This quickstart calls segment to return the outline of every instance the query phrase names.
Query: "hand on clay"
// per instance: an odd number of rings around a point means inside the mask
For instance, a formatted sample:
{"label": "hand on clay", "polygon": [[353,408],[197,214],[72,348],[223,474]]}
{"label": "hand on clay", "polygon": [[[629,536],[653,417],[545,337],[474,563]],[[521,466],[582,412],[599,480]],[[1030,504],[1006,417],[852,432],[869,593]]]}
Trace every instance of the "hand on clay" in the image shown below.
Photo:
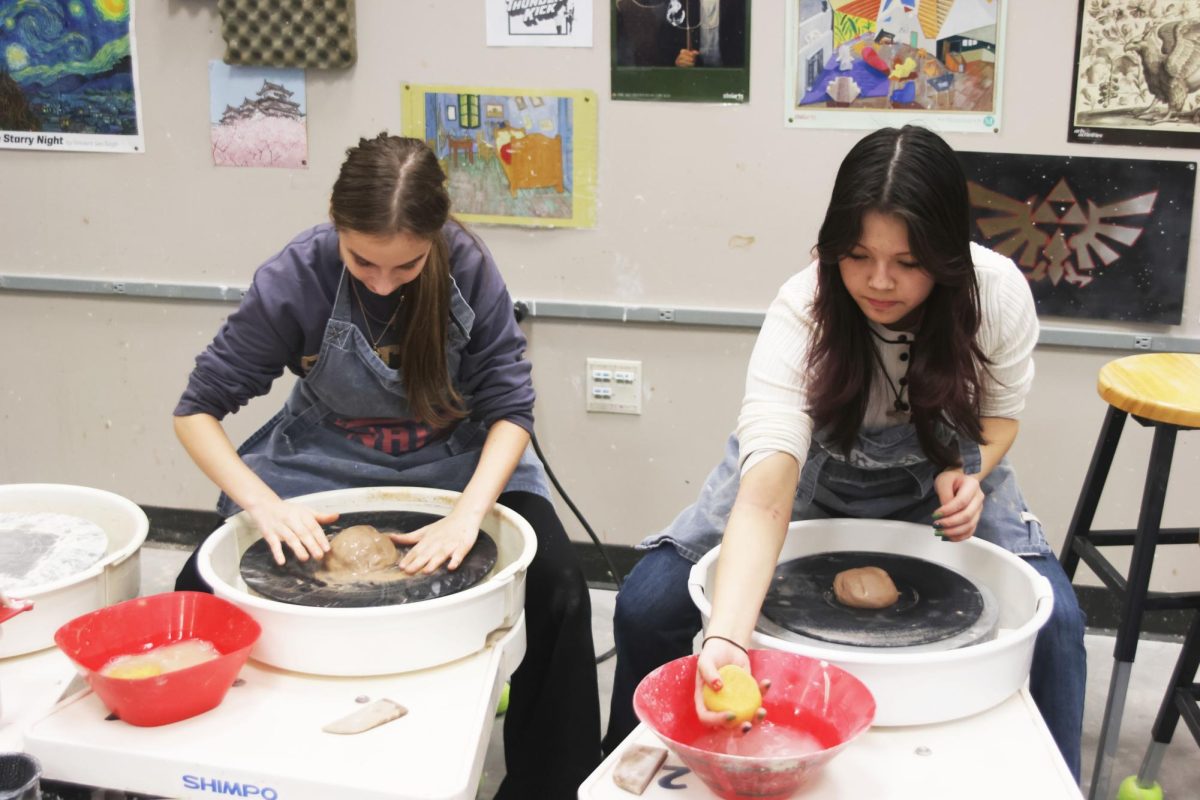
{"label": "hand on clay", "polygon": [[[750,673],[748,654],[735,646],[721,639],[709,639],[701,650],[697,663],[695,690],[694,698],[697,715],[703,724],[714,727],[724,727],[739,726],[743,734],[750,731],[754,723],[763,720],[766,716],[766,709],[760,706],[755,712],[752,720],[739,723],[733,711],[715,712],[708,709],[703,698],[703,688],[706,684],[714,691],[721,691],[723,684],[719,671],[724,665],[733,664]],[[771,680],[767,679],[758,682],[760,693],[765,696],[771,685]]]}
{"label": "hand on clay", "polygon": [[436,570],[445,562],[450,570],[457,569],[476,541],[478,530],[478,520],[472,519],[466,514],[452,513],[414,532],[402,534],[389,534],[392,541],[402,545],[414,545],[399,562],[400,568],[411,574],[421,571],[427,574]]}
{"label": "hand on clay", "polygon": [[318,512],[306,506],[288,503],[276,498],[246,509],[254,521],[270,549],[277,565],[285,564],[284,544],[288,545],[299,561],[307,561],[309,557],[320,559],[329,551],[330,545],[322,526],[336,521],[338,514]]}
{"label": "hand on clay", "polygon": [[697,50],[681,49],[674,62],[676,67],[690,68],[696,66],[696,61],[699,51]]}
{"label": "hand on clay", "polygon": [[939,474],[935,479],[934,488],[942,505],[933,512],[934,526],[941,530],[945,538],[955,542],[965,540],[973,535],[980,519],[985,496],[977,479],[973,476],[965,474],[961,469],[948,469]]}

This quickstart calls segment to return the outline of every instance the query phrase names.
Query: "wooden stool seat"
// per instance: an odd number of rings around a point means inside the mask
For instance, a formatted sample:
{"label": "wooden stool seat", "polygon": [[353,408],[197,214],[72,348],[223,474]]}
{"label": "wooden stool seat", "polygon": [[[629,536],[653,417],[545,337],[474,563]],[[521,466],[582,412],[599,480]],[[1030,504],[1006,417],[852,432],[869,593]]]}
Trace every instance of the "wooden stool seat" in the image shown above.
{"label": "wooden stool seat", "polygon": [[1177,353],[1154,353],[1121,358],[1105,364],[1099,372],[1098,389],[1100,395],[1108,404],[1133,415],[1150,421],[1188,428],[1200,428],[1200,355]]}

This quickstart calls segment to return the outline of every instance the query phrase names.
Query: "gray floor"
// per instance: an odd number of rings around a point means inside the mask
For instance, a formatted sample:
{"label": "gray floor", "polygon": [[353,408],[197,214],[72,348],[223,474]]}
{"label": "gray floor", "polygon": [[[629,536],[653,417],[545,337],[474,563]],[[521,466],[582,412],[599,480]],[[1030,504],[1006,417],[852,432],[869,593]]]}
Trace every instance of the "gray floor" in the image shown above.
{"label": "gray floor", "polygon": [[[1113,787],[1125,776],[1136,773],[1150,739],[1150,730],[1180,650],[1179,641],[1144,640],[1140,643],[1133,670],[1121,735],[1121,744],[1113,773]],[[1089,661],[1083,745],[1084,787],[1089,783],[1106,698],[1112,662],[1113,637],[1097,633],[1085,637]],[[1167,798],[1195,797],[1200,781],[1200,749],[1181,723],[1174,740],[1167,751],[1159,777]],[[176,573],[187,555],[187,551],[149,545],[142,548],[143,595],[170,590]],[[612,646],[612,614],[615,592],[592,589],[593,629],[597,653],[604,652]],[[503,775],[502,718],[493,729],[478,800],[491,800]],[[613,659],[599,665],[602,723],[606,724],[613,671]]]}

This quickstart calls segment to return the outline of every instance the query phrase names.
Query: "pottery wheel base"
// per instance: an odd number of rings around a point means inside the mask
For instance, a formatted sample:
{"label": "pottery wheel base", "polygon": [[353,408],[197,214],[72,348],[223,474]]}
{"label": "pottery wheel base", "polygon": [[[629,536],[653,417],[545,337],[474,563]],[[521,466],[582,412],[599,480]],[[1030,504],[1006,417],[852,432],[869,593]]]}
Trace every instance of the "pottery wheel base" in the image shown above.
{"label": "pottery wheel base", "polygon": [[[964,576],[940,564],[913,557],[880,552],[840,551],[815,554],[779,564],[763,605],[759,629],[773,634],[780,629],[818,645],[827,644],[856,647],[948,649],[937,644],[971,631],[971,642],[993,635],[998,615],[994,600],[985,603],[985,594]],[[841,604],[833,594],[833,580],[840,571],[873,565],[888,571],[901,596],[895,604],[881,609],[859,609]]]}
{"label": "pottery wheel base", "polygon": [[[495,541],[481,530],[475,544],[457,569],[450,571],[444,564],[432,573],[402,577],[399,568],[383,571],[378,581],[364,576],[360,581],[328,583],[319,576],[320,563],[313,559],[301,563],[290,551],[285,565],[277,565],[265,540],[259,539],[244,552],[240,564],[240,573],[247,586],[263,597],[285,603],[308,606],[354,608],[405,604],[454,594],[477,584],[489,574],[497,561],[498,553]],[[437,515],[404,511],[372,511],[341,514],[336,523],[324,527],[331,539],[344,529],[357,525],[370,525],[385,533],[411,532],[440,519]],[[397,545],[400,558],[411,548]]]}

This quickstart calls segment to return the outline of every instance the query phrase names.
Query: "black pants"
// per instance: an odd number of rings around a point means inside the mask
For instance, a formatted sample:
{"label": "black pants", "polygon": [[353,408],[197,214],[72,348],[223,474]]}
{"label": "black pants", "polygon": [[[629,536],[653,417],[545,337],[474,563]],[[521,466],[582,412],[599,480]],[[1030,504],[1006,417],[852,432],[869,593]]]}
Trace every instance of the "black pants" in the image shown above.
{"label": "black pants", "polygon": [[[511,678],[510,703],[504,726],[506,774],[495,800],[574,800],[579,786],[600,763],[600,712],[589,595],[582,571],[566,534],[550,502],[537,494],[509,491],[497,500],[527,520],[536,532],[538,549],[525,577],[527,646],[525,658]],[[200,578],[194,552],[177,578],[175,590],[212,591]]]}

